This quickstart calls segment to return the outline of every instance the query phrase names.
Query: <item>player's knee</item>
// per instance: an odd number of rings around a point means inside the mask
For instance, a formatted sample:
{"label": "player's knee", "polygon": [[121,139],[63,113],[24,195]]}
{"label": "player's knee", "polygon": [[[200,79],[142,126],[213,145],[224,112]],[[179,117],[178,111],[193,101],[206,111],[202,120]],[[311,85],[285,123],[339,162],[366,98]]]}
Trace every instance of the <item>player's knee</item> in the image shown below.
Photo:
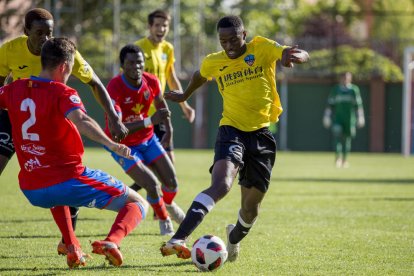
{"label": "player's knee", "polygon": [[166,187],[171,190],[173,190],[177,189],[178,185],[178,181],[176,177],[174,176],[170,178],[164,183],[163,183],[165,187]]}

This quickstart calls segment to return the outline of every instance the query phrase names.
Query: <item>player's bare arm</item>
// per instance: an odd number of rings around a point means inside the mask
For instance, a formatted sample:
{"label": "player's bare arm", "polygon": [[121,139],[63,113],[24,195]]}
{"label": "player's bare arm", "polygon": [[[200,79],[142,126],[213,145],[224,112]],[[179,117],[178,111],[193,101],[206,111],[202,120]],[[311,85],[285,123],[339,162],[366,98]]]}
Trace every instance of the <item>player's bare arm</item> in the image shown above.
{"label": "player's bare arm", "polygon": [[105,146],[119,155],[129,159],[134,158],[130,154],[130,148],[122,144],[117,143],[108,138],[96,121],[91,118],[80,109],[75,109],[68,114],[66,117],[74,123],[80,133],[88,138]]}
{"label": "player's bare arm", "polygon": [[93,79],[88,83],[91,87],[95,97],[105,111],[108,117],[109,126],[111,134],[115,141],[119,141],[125,138],[128,134],[128,130],[122,122],[115,110],[112,104],[108,93],[105,87],[102,83],[98,76],[94,73]]}
{"label": "player's bare arm", "polygon": [[[171,90],[176,90],[183,91],[180,81],[179,81],[174,69],[170,69],[168,73],[167,81],[168,85]],[[187,101],[186,101],[179,103],[185,118],[191,123],[194,121],[195,117],[195,110],[189,105]]]}
{"label": "player's bare arm", "polygon": [[[171,116],[171,113],[168,108],[159,108],[149,119],[151,120],[151,124],[156,125],[164,121]],[[129,123],[125,123],[125,125],[128,129],[129,130],[128,135],[135,133],[135,132],[140,130],[146,128],[145,121],[146,120],[141,120],[135,122]]]}
{"label": "player's bare arm", "polygon": [[194,92],[197,89],[201,86],[206,82],[207,82],[207,79],[201,76],[200,71],[196,71],[193,75],[188,86],[184,92],[180,91],[173,91],[165,92],[164,94],[164,98],[175,102],[182,102],[187,100]]}
{"label": "player's bare arm", "polygon": [[309,59],[309,54],[304,50],[298,48],[298,44],[294,46],[285,48],[283,51],[282,56],[281,62],[283,66],[288,67],[293,67],[293,63],[299,64],[307,62]]}
{"label": "player's bare arm", "polygon": [[[169,115],[163,122],[166,128],[165,133],[162,138],[160,142],[164,148],[169,147],[172,143],[173,133],[173,129],[170,117]],[[159,96],[154,99],[154,104],[157,110],[163,109],[167,109],[169,110],[168,106],[163,96],[160,94]]]}

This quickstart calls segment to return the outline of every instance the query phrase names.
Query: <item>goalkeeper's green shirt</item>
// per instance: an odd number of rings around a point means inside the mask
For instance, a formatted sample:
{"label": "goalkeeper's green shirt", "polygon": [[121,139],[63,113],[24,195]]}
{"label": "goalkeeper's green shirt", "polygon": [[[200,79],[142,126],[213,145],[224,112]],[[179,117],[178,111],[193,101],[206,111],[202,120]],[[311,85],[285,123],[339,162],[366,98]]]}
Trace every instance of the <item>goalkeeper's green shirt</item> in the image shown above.
{"label": "goalkeeper's green shirt", "polygon": [[352,84],[345,86],[341,84],[334,87],[330,94],[328,99],[328,103],[331,108],[333,112],[333,121],[349,122],[349,124],[355,124],[356,120],[356,115],[357,109],[362,107],[362,101],[359,88],[356,85]]}

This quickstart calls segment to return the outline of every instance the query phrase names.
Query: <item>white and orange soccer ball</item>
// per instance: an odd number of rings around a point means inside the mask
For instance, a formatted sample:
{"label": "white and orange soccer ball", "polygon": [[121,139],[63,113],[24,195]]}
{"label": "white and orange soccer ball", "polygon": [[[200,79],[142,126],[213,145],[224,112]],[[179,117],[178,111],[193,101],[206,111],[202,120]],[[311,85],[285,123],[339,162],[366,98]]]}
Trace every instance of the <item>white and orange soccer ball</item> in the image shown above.
{"label": "white and orange soccer ball", "polygon": [[199,270],[204,271],[214,271],[222,267],[227,259],[228,254],[225,243],[218,237],[213,235],[204,235],[195,241],[193,245],[191,253],[192,261]]}

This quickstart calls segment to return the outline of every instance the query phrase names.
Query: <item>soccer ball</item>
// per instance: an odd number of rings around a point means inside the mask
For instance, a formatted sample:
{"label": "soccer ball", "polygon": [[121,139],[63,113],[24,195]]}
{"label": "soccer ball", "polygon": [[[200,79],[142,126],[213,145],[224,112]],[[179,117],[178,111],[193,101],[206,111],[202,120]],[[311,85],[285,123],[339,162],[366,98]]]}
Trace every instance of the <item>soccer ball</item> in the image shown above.
{"label": "soccer ball", "polygon": [[224,263],[227,259],[228,253],[226,249],[226,245],[224,243],[219,237],[211,235],[204,235],[194,242],[191,253],[192,261],[196,267],[202,271],[213,271],[219,269]]}

